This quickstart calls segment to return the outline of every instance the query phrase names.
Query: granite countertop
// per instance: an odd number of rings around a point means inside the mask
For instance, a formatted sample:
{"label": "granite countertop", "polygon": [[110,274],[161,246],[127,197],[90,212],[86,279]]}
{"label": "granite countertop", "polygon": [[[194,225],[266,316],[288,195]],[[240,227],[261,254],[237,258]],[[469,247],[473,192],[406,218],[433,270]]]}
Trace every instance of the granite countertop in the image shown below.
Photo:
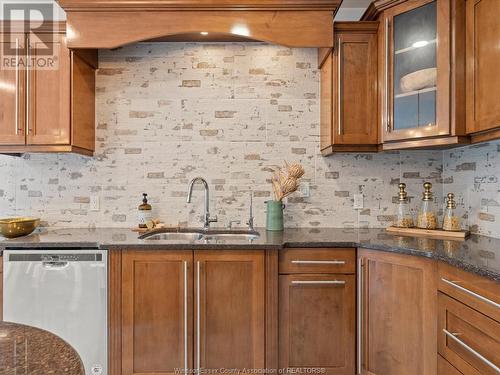
{"label": "granite countertop", "polygon": [[384,229],[303,228],[287,229],[282,232],[267,232],[262,228],[257,229],[261,235],[258,239],[251,241],[229,239],[185,241],[179,240],[172,241],[138,240],[138,234],[127,228],[69,229],[45,229],[41,228],[31,235],[15,239],[0,239],[0,250],[30,248],[77,248],[154,250],[159,249],[280,249],[288,247],[357,247],[431,258],[446,262],[461,269],[500,281],[500,240],[474,234],[464,241],[442,240],[419,237],[405,237],[388,234]]}
{"label": "granite countertop", "polygon": [[80,358],[76,351],[67,343],[57,336],[47,331],[33,327],[12,323],[0,321],[0,374],[5,375],[27,374],[25,375],[47,374],[85,375],[84,367]]}

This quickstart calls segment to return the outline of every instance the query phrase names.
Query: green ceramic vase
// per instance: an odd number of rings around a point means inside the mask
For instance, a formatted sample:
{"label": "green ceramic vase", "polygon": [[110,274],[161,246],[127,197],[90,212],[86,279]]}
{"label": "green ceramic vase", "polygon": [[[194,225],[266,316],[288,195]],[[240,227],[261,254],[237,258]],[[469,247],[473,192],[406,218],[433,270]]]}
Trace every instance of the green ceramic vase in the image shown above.
{"label": "green ceramic vase", "polygon": [[281,201],[276,201],[272,200],[265,203],[267,204],[266,229],[269,231],[283,231],[284,229],[283,209],[285,207]]}

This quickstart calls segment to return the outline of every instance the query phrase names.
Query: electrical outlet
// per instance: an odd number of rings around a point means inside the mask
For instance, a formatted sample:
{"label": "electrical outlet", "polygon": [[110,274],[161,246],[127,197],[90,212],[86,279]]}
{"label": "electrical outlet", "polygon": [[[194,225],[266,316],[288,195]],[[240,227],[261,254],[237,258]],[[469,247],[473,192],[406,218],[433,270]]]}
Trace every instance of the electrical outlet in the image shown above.
{"label": "electrical outlet", "polygon": [[100,205],[99,196],[97,195],[92,195],[90,198],[90,211],[99,211],[100,209]]}
{"label": "electrical outlet", "polygon": [[363,209],[364,205],[364,195],[362,194],[354,194],[354,209]]}
{"label": "electrical outlet", "polygon": [[301,182],[299,186],[299,190],[301,197],[306,198],[310,197],[310,183],[308,182]]}

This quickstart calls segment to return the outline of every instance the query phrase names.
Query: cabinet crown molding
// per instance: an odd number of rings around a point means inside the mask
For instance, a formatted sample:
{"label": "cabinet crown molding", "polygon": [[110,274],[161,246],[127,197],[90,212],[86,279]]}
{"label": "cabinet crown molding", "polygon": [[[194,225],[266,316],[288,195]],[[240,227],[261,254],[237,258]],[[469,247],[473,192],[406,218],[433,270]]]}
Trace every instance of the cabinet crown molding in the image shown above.
{"label": "cabinet crown molding", "polygon": [[334,11],[339,7],[342,0],[248,0],[244,1],[238,0],[200,0],[196,1],[192,0],[56,0],[65,11],[83,10],[104,11],[114,10],[129,11],[150,9],[175,10],[281,10],[325,10]]}

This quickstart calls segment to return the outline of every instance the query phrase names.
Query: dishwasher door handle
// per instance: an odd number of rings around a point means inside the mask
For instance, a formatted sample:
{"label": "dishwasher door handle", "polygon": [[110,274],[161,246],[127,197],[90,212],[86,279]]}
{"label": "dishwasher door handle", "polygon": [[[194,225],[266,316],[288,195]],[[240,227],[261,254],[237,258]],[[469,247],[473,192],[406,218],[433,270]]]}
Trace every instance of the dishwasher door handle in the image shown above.
{"label": "dishwasher door handle", "polygon": [[65,261],[46,261],[41,263],[45,269],[55,270],[59,270],[64,269],[69,265],[69,262]]}

